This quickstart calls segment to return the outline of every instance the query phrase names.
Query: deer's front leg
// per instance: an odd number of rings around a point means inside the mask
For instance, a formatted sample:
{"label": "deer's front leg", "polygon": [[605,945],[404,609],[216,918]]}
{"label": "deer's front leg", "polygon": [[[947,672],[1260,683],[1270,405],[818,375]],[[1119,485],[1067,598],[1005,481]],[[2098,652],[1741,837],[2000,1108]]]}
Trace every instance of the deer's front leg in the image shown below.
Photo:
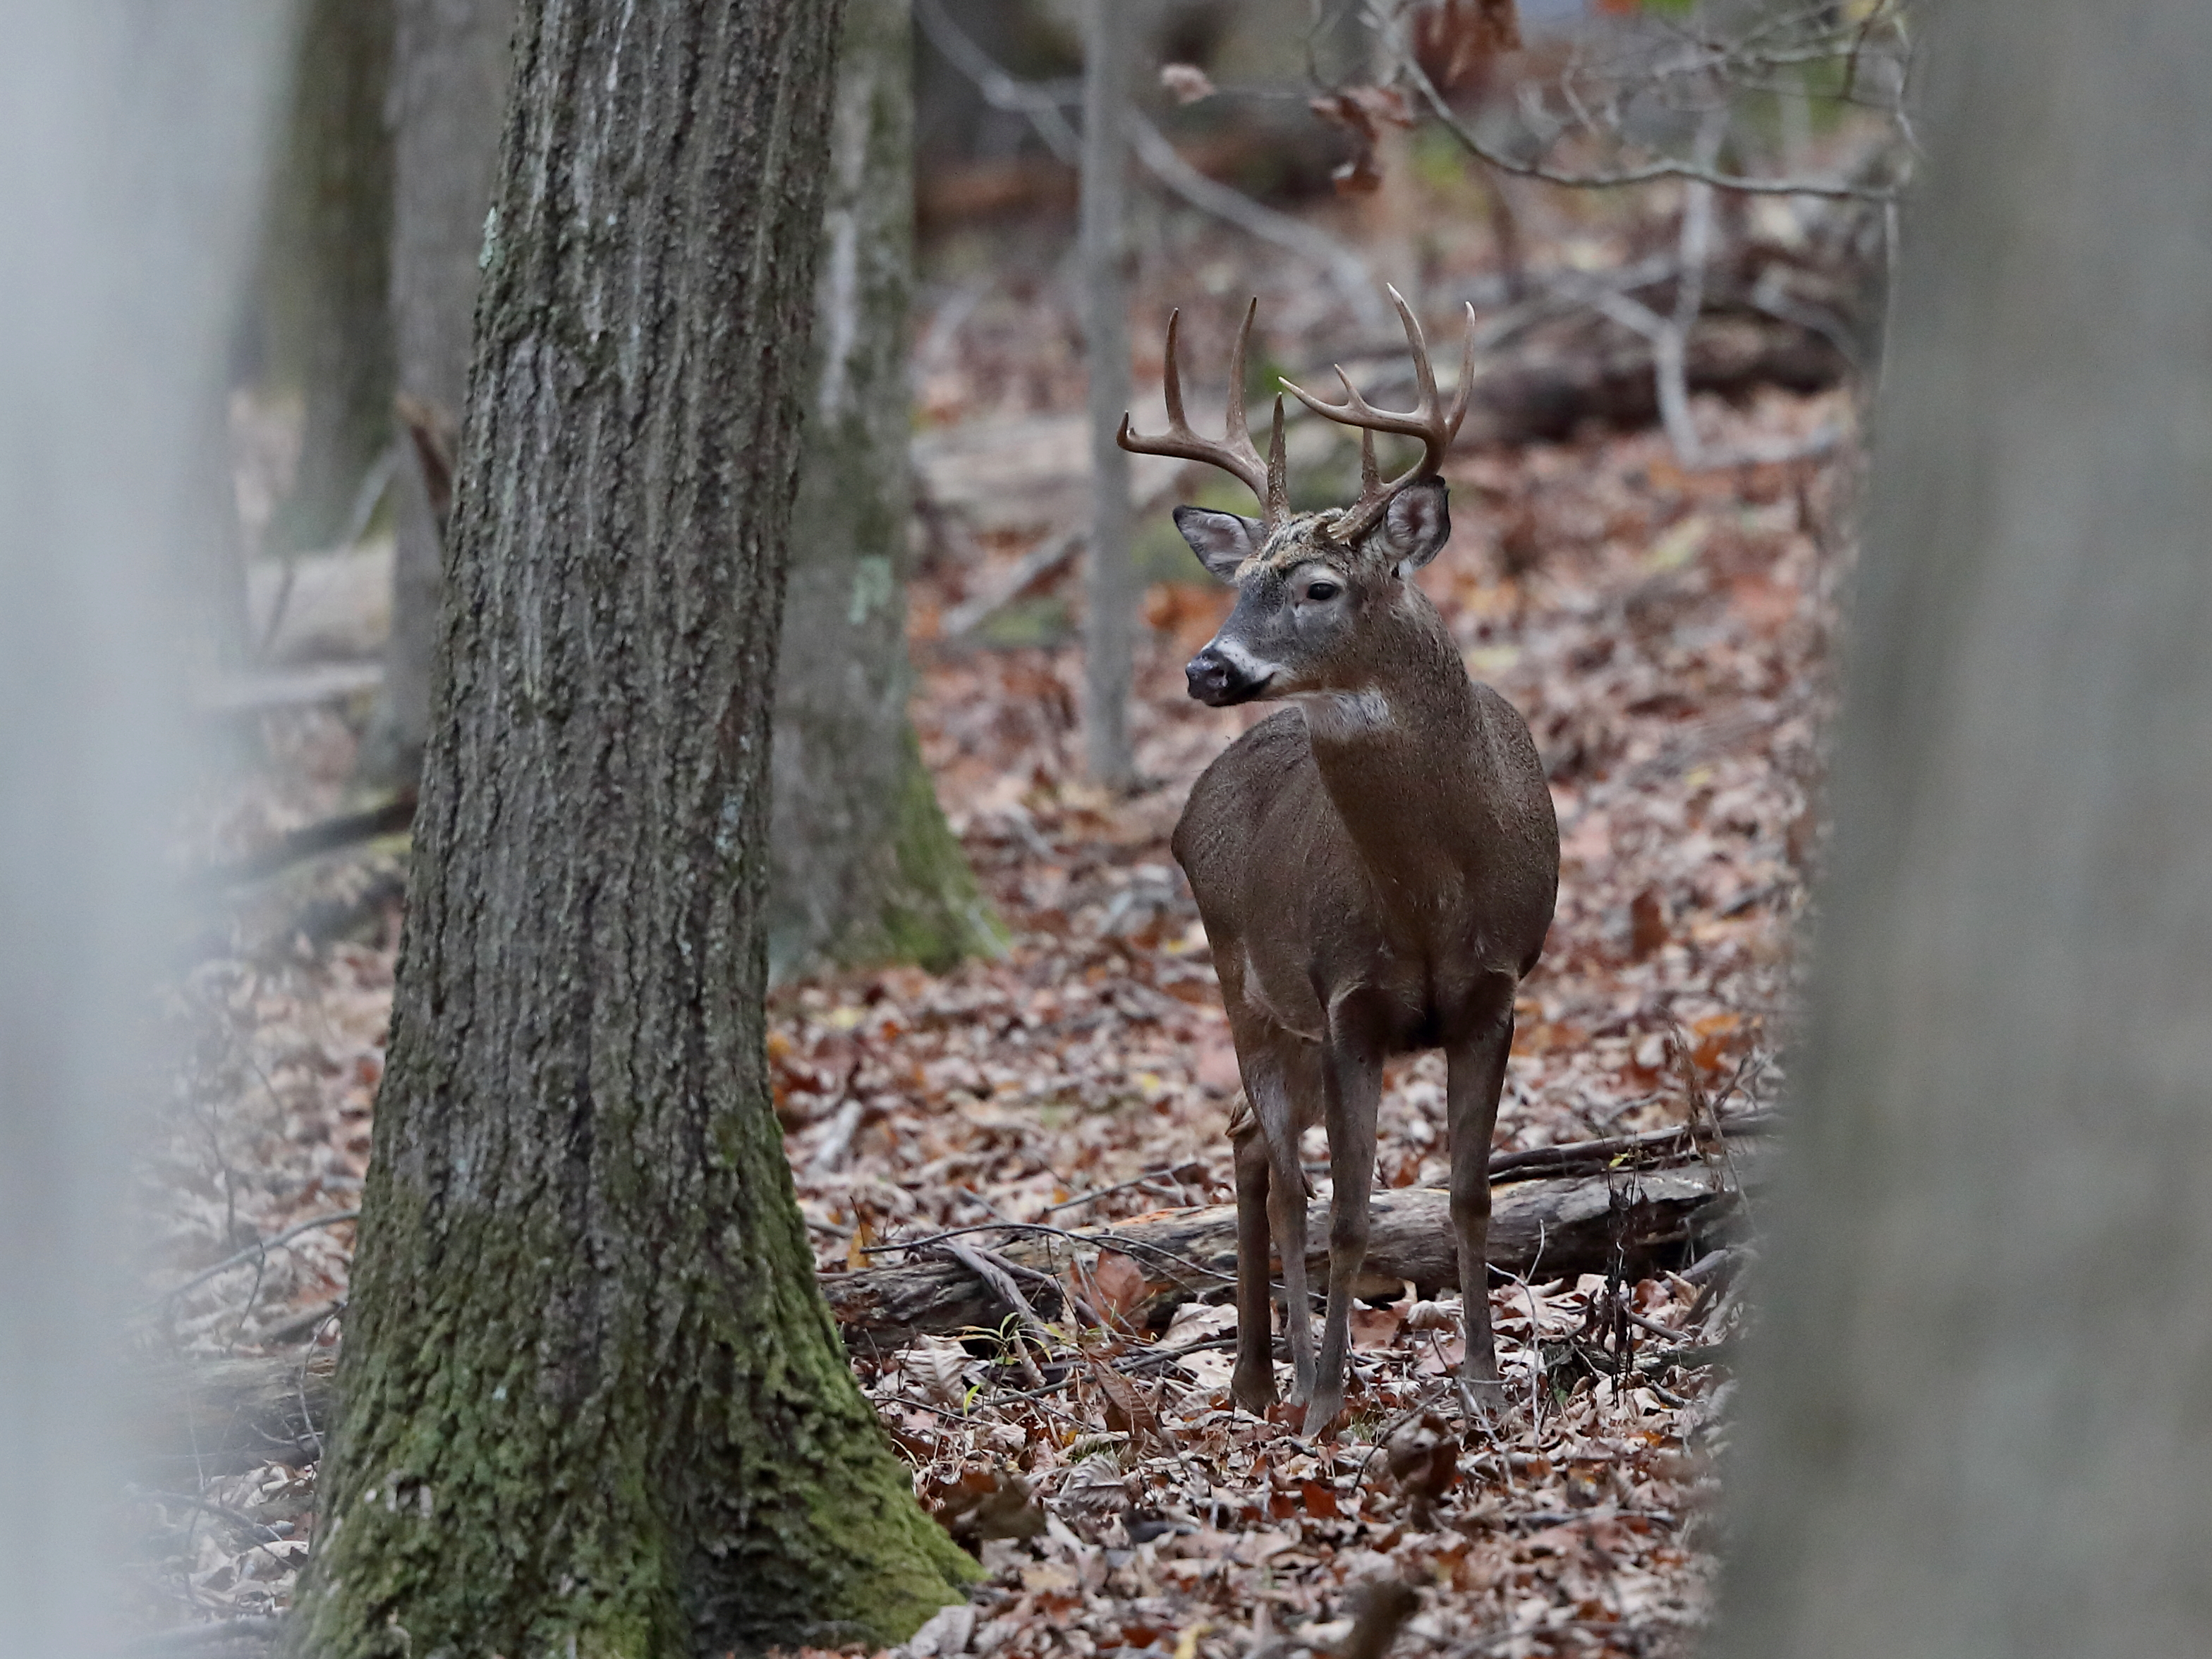
{"label": "deer's front leg", "polygon": [[1259,1415],[1277,1401],[1272,1334],[1268,1149],[1256,1117],[1248,1104],[1231,1122],[1237,1217],[1237,1355],[1231,1381],[1231,1396],[1241,1406]]}
{"label": "deer's front leg", "polygon": [[1491,1212],[1489,1176],[1490,1150],[1514,1027],[1510,992],[1503,1016],[1448,1052],[1448,1130],[1450,1160],[1450,1208],[1456,1239],[1464,1309],[1465,1346],[1462,1376],[1478,1401],[1496,1400],[1498,1377],[1488,1298],[1487,1238]]}
{"label": "deer's front leg", "polygon": [[1304,1431],[1310,1438],[1326,1432],[1342,1412],[1350,1349],[1349,1322],[1355,1288],[1368,1249],[1370,1195],[1376,1163],[1377,1117],[1382,1073],[1380,1055],[1364,1046],[1333,1038],[1327,1058],[1327,1119],[1333,1183],[1328,1293],[1317,1382],[1304,1419]]}

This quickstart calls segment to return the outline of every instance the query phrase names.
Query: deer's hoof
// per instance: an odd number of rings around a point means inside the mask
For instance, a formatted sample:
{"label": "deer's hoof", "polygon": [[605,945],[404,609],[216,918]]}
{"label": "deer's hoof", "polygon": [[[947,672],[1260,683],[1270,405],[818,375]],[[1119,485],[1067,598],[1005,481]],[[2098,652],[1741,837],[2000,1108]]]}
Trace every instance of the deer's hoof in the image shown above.
{"label": "deer's hoof", "polygon": [[1330,1437],[1344,1415],[1344,1401],[1340,1391],[1318,1394],[1307,1405],[1300,1431],[1302,1437],[1310,1440]]}
{"label": "deer's hoof", "polygon": [[1255,1374],[1249,1373],[1241,1368],[1232,1373],[1231,1390],[1232,1400],[1240,1407],[1257,1416],[1265,1416],[1270,1407],[1277,1403],[1278,1395],[1272,1364]]}

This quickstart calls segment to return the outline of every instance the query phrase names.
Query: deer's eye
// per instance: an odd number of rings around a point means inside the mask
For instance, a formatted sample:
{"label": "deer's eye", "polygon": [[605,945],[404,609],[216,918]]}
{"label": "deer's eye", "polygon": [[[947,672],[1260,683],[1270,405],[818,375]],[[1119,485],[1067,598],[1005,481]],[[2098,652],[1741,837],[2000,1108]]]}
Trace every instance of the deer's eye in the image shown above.
{"label": "deer's eye", "polygon": [[1310,601],[1325,602],[1337,597],[1340,590],[1338,584],[1326,580],[1311,582],[1305,591],[1305,597]]}

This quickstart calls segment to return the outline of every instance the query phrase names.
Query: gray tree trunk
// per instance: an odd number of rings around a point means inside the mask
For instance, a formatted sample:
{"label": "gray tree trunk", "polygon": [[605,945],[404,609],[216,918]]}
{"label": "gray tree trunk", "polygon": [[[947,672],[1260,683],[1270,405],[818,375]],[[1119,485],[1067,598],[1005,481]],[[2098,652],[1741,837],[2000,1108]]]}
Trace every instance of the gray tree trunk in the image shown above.
{"label": "gray tree trunk", "polygon": [[1790,1174],[1770,1208],[1780,1237],[1746,1431],[1723,1654],[2006,1659],[2212,1650],[2212,10],[2192,0],[1947,8],[1927,50],[1927,191],[1911,216],[1833,792],[1838,826]]}
{"label": "gray tree trunk", "polygon": [[[467,386],[478,267],[507,90],[514,0],[392,0],[396,12],[390,100],[393,180],[390,303],[397,385],[449,431],[458,431]],[[420,466],[411,450],[397,471],[392,611],[384,684],[364,739],[359,769],[365,781],[393,787],[413,784],[430,721],[429,691],[441,588],[441,537]]]}
{"label": "gray tree trunk", "polygon": [[269,373],[304,398],[304,427],[297,474],[270,533],[282,549],[319,548],[339,534],[366,476],[390,437],[393,353],[387,308],[392,199],[392,155],[384,109],[392,46],[392,0],[305,0],[301,11],[288,120],[281,132],[270,216],[262,255]]}
{"label": "gray tree trunk", "polygon": [[912,683],[905,641],[903,588],[910,511],[908,322],[912,286],[913,148],[912,46],[906,0],[848,0],[832,131],[823,250],[817,277],[815,362],[788,568],[775,721],[769,952],[772,976],[780,979],[814,963],[902,960],[941,969],[965,955],[997,949],[1000,936],[938,804],[906,711]]}
{"label": "gray tree trunk", "polygon": [[1095,782],[1118,788],[1134,779],[1128,714],[1135,595],[1131,556],[1128,458],[1115,439],[1131,397],[1127,310],[1126,205],[1128,148],[1123,125],[1139,21],[1134,0],[1087,0],[1080,218],[1086,366],[1093,500],[1086,558],[1084,715],[1087,764]]}
{"label": "gray tree trunk", "polygon": [[795,480],[841,8],[791,0],[539,0],[523,7],[486,268],[402,960],[339,1382],[346,1408],[326,1478],[323,1540],[293,1641],[301,1654],[672,1656],[901,1638],[975,1569],[913,1501],[909,1479],[856,1386],[818,1290],[771,1105],[763,1048],[769,757],[785,538]]}

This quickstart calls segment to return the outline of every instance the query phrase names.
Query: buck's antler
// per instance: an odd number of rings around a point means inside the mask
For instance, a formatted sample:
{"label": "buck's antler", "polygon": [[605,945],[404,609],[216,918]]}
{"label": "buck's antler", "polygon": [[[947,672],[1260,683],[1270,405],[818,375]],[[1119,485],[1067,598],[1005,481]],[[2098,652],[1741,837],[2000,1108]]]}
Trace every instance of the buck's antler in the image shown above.
{"label": "buck's antler", "polygon": [[[1362,490],[1358,501],[1328,527],[1330,539],[1348,544],[1371,528],[1396,492],[1418,478],[1436,474],[1464,418],[1473,385],[1476,319],[1472,304],[1467,307],[1468,326],[1458,384],[1449,411],[1443,410],[1421,326],[1404,299],[1393,286],[1388,291],[1401,318],[1415,368],[1419,393],[1416,409],[1405,412],[1375,409],[1352,386],[1340,365],[1336,371],[1347,395],[1343,404],[1328,404],[1285,379],[1282,385],[1315,413],[1362,431]],[[1422,459],[1385,485],[1379,478],[1371,435],[1378,431],[1420,438],[1425,447]]]}
{"label": "buck's antler", "polygon": [[1225,438],[1219,441],[1201,438],[1190,428],[1183,409],[1178,362],[1179,310],[1171,312],[1167,328],[1164,395],[1170,429],[1162,437],[1145,437],[1133,432],[1126,412],[1116,441],[1127,451],[1200,461],[1219,468],[1240,478],[1261,503],[1266,527],[1272,532],[1288,514],[1281,398],[1276,398],[1269,454],[1263,465],[1253,442],[1246,416],[1243,378],[1247,345],[1256,312],[1256,298],[1250,303],[1231,357]]}

